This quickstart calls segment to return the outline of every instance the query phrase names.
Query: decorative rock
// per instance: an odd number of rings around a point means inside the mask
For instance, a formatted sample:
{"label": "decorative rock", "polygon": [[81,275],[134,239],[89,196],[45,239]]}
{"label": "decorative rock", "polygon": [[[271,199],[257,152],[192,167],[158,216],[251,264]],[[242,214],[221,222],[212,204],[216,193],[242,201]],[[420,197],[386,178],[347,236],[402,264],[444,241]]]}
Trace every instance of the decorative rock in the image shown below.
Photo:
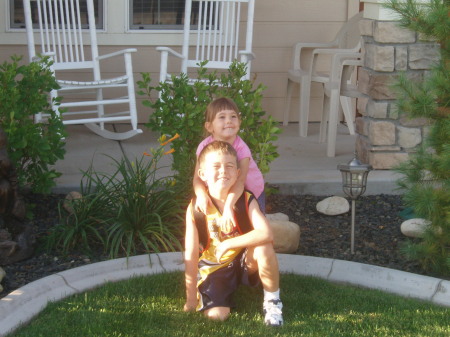
{"label": "decorative rock", "polygon": [[323,214],[330,215],[337,215],[341,214],[346,213],[349,211],[350,207],[349,203],[346,198],[335,196],[331,197],[329,197],[317,203],[316,207],[317,211]]}
{"label": "decorative rock", "polygon": [[[2,280],[6,274],[6,273],[0,266],[0,282],[1,283]],[[1,292],[3,291],[3,286],[0,283],[0,293]]]}
{"label": "decorative rock", "polygon": [[289,216],[283,213],[274,213],[272,214],[266,214],[266,218],[270,221],[289,221]]}
{"label": "decorative rock", "polygon": [[273,214],[267,214],[266,216],[272,229],[274,237],[274,248],[277,253],[295,253],[298,249],[300,237],[300,227],[296,224],[292,222],[288,221],[288,216],[282,213],[277,213]]}
{"label": "decorative rock", "polygon": [[401,224],[401,232],[406,236],[414,238],[419,238],[423,237],[423,235],[428,226],[430,226],[430,222],[427,220],[419,218],[415,218],[407,220]]}
{"label": "decorative rock", "polygon": [[63,205],[64,209],[71,214],[74,212],[72,205],[73,201],[73,200],[77,200],[82,198],[82,194],[76,191],[72,191],[66,195]]}

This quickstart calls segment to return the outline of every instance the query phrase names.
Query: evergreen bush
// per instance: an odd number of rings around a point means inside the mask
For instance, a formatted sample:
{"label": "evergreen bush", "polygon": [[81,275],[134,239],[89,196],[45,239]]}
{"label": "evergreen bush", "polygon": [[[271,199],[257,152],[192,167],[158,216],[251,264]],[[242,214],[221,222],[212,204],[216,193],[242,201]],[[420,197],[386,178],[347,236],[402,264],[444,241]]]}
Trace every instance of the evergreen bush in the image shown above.
{"label": "evergreen bush", "polygon": [[397,103],[399,112],[407,115],[411,118],[427,118],[430,123],[429,131],[423,143],[416,153],[411,155],[408,161],[399,166],[398,171],[402,174],[402,178],[397,182],[404,191],[404,199],[407,205],[412,208],[416,216],[429,220],[431,224],[425,234],[423,240],[410,242],[402,249],[410,258],[420,261],[424,269],[446,276],[450,275],[450,106],[450,26],[449,5],[450,1],[432,0],[428,3],[411,0],[402,1],[396,0],[391,0],[385,5],[399,14],[401,18],[399,22],[401,26],[412,30],[429,40],[433,40],[440,44],[441,56],[440,62],[432,70],[430,75],[425,77],[424,81],[420,83],[413,83],[402,77],[397,85],[400,93]]}

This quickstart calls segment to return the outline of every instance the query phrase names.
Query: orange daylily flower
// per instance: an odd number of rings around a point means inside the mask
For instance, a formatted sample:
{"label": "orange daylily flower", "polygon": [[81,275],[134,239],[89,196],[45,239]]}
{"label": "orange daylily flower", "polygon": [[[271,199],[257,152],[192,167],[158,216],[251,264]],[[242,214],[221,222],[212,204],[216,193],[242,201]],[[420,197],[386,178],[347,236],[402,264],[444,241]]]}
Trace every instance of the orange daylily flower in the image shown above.
{"label": "orange daylily flower", "polygon": [[177,132],[173,137],[166,141],[160,144],[162,146],[164,146],[176,139],[180,137],[180,136]]}
{"label": "orange daylily flower", "polygon": [[143,155],[151,157],[149,156],[153,156],[152,155],[146,152],[144,152]]}
{"label": "orange daylily flower", "polygon": [[175,152],[175,148],[174,150],[173,148],[169,150],[164,153],[164,155],[170,154]]}

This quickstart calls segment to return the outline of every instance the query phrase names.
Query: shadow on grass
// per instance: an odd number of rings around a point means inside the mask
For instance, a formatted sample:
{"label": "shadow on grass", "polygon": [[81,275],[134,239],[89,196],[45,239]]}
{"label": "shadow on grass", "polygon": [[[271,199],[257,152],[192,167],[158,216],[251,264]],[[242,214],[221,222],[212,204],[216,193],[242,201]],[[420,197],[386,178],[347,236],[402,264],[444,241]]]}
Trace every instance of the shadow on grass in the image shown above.
{"label": "shadow on grass", "polygon": [[50,303],[43,312],[28,325],[18,330],[12,336],[72,336],[140,336],[333,336],[450,336],[450,309],[422,301],[404,298],[379,291],[334,284],[316,278],[287,274],[281,276],[283,308],[285,325],[280,328],[268,328],[262,322],[262,290],[253,288],[241,287],[235,295],[236,306],[227,322],[211,322],[198,313],[184,313],[182,309],[184,302],[184,274],[179,272],[135,278],[130,280],[107,284],[93,291],[73,296],[56,303]]}

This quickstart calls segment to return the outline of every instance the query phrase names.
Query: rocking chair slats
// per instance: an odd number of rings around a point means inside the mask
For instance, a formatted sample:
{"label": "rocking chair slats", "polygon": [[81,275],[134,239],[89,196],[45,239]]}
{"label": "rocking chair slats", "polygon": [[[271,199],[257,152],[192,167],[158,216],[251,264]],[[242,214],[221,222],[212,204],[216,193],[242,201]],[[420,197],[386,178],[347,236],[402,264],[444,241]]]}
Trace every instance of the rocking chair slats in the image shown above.
{"label": "rocking chair slats", "polygon": [[[185,9],[183,44],[181,54],[167,47],[156,47],[161,53],[160,81],[170,81],[171,75],[168,70],[168,56],[174,56],[181,60],[181,67],[177,75],[181,73],[189,74],[189,69],[199,68],[199,63],[208,60],[207,69],[228,69],[233,61],[238,60],[247,64],[247,73],[244,78],[249,80],[251,61],[254,57],[252,50],[253,18],[254,14],[254,0],[186,0]],[[242,18],[241,14],[245,13],[244,6],[247,7],[247,18]],[[190,45],[191,37],[195,41],[195,45]],[[190,80],[195,83],[195,78]]]}
{"label": "rocking chair slats", "polygon": [[[30,61],[34,61],[42,56],[50,56],[54,62],[52,68],[61,89],[52,91],[51,97],[63,96],[60,106],[53,106],[55,112],[59,114],[59,108],[69,108],[62,116],[64,124],[84,124],[96,133],[104,137],[114,139],[125,139],[142,132],[137,126],[137,116],[131,55],[136,49],[127,49],[100,56],[98,54],[95,17],[93,0],[84,0],[87,11],[82,11],[81,4],[82,0],[23,0],[27,32],[29,56]],[[124,57],[124,75],[113,78],[103,78],[100,71],[100,62],[113,57]],[[128,121],[131,125],[131,131],[115,134],[105,129],[105,123],[124,122]],[[64,79],[61,78],[61,72],[69,70],[79,70],[90,69],[92,74],[85,80],[72,80],[67,78],[72,72],[64,74]],[[68,99],[69,92],[78,92],[77,101],[72,101]],[[36,122],[44,121],[47,116],[38,113],[35,118]],[[127,112],[117,112],[119,105],[127,106]],[[85,107],[97,107],[92,111],[87,111]],[[107,95],[106,91],[112,89],[114,93]],[[116,92],[120,93],[119,97],[114,97]],[[71,116],[70,120],[66,120],[65,116]],[[78,115],[83,116],[79,118],[71,118]],[[39,34],[34,33],[35,28]],[[79,111],[73,108],[80,108]]]}

